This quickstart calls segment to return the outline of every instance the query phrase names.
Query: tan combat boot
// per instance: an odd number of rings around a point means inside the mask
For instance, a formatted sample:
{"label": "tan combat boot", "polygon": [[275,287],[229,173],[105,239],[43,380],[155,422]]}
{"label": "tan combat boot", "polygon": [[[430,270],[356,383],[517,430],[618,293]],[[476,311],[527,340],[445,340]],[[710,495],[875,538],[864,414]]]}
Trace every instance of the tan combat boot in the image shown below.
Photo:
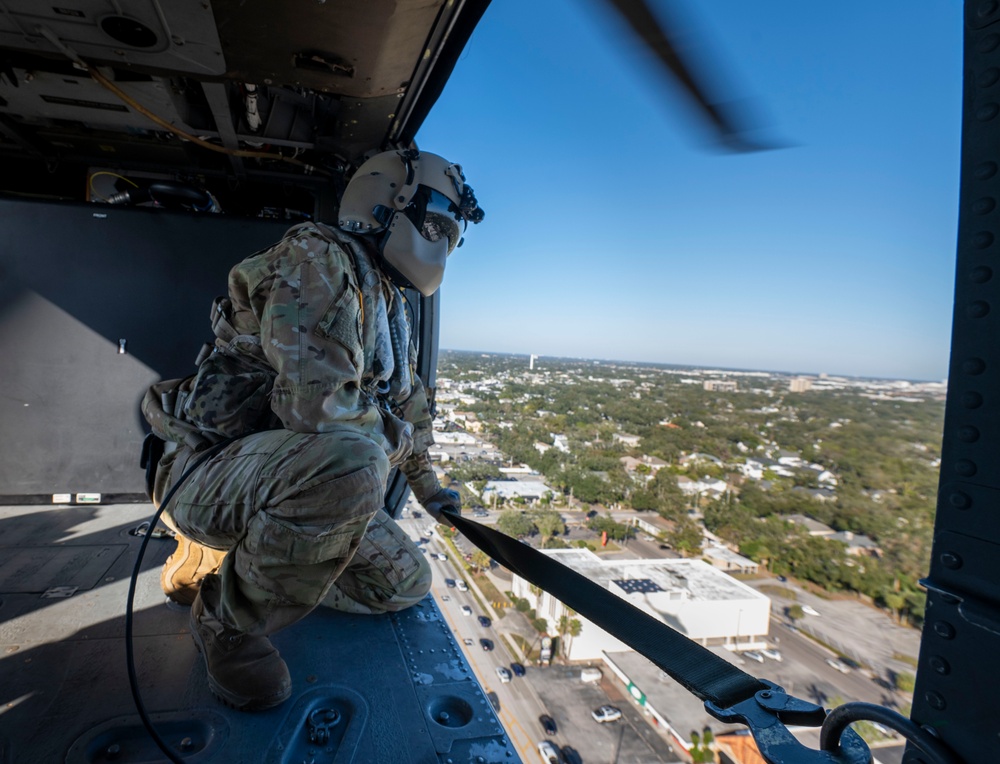
{"label": "tan combat boot", "polygon": [[190,629],[197,648],[205,659],[210,690],[226,704],[243,711],[262,710],[278,706],[291,696],[292,684],[287,665],[266,636],[254,636],[228,628],[212,614],[209,603],[217,597],[218,577],[213,575],[206,578],[190,612]]}
{"label": "tan combat boot", "polygon": [[194,601],[202,581],[206,576],[217,572],[226,552],[201,545],[179,533],[175,533],[177,548],[165,563],[161,573],[161,586],[165,594],[171,601],[189,607]]}

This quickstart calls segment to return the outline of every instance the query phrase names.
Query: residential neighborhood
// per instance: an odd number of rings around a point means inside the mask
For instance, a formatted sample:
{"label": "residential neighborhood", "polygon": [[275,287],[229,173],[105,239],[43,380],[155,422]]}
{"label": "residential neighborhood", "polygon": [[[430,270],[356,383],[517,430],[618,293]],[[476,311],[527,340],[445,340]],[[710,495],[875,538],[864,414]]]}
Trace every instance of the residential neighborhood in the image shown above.
{"label": "residential neighborhood", "polygon": [[[854,687],[855,694],[877,696],[879,684],[893,688],[892,703],[904,703],[924,597],[917,583],[928,556],[943,413],[944,384],[624,365],[602,362],[443,352],[435,392],[435,446],[431,453],[441,480],[462,492],[464,504],[486,523],[539,549],[735,663],[765,659],[779,671],[794,671],[794,662],[779,663],[781,640],[814,638],[828,654],[826,668],[854,665],[874,685]],[[456,536],[448,540],[465,560],[471,585],[480,580],[504,625],[523,623],[504,644],[519,660],[544,666],[598,665],[607,693],[650,681],[629,659],[629,648],[527,581],[497,569]],[[699,729],[711,729],[711,719],[676,698],[644,693],[640,711],[684,761],[698,755]],[[867,613],[891,629],[898,648],[885,653],[885,640],[868,640],[818,615],[835,607],[850,621]],[[729,729],[716,725],[720,752],[741,750]],[[829,681],[844,684],[843,672],[836,667]]]}

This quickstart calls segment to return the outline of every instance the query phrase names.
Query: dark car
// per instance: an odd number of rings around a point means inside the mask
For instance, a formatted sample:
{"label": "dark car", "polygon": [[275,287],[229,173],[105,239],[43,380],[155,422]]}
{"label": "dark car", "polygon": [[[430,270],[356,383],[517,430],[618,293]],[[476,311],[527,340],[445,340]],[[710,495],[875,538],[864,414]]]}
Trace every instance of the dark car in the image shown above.
{"label": "dark car", "polygon": [[546,714],[544,714],[539,717],[539,721],[544,730],[547,735],[555,735],[557,731],[557,727],[553,718]]}
{"label": "dark car", "polygon": [[484,638],[479,640],[481,646],[484,651],[491,651],[494,649],[494,645],[492,641]]}
{"label": "dark car", "polygon": [[517,662],[510,664],[511,669],[514,675],[520,677],[525,675],[525,669],[523,665]]}
{"label": "dark car", "polygon": [[490,691],[486,693],[486,694],[489,701],[495,712],[498,713],[500,712],[500,704],[498,696],[496,692]]}
{"label": "dark car", "polygon": [[480,625],[487,628],[491,626],[491,620],[487,617],[483,616],[479,616],[478,619]]}
{"label": "dark car", "polygon": [[455,588],[456,586],[456,581],[453,579],[449,578],[445,578],[444,581],[446,587],[451,588]]}
{"label": "dark car", "polygon": [[422,513],[419,511],[414,510],[412,513],[412,517],[417,519],[422,517]]}
{"label": "dark car", "polygon": [[569,746],[562,746],[561,752],[567,764],[583,764],[581,755],[573,748]]}

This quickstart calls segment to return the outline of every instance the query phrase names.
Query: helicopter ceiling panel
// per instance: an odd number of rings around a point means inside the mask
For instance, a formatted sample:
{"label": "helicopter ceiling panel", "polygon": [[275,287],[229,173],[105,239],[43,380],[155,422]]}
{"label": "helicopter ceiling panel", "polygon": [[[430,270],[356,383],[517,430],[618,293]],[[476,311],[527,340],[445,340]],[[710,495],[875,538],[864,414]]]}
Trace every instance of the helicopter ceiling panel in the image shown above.
{"label": "helicopter ceiling panel", "polygon": [[104,0],[69,0],[53,3],[39,3],[35,0],[4,0],[4,12],[0,17],[0,48],[48,56],[61,53],[54,39],[85,59],[201,76],[222,75],[227,71],[222,47],[213,18],[211,3],[206,0],[145,0],[126,4]]}
{"label": "helicopter ceiling panel", "polygon": [[408,1],[386,0],[343,0],[339,2],[275,3],[264,0],[216,0],[213,5],[230,77],[262,84],[279,84],[304,87],[353,98],[367,98],[404,93],[427,44],[428,30],[433,27],[444,3],[439,0]]}
{"label": "helicopter ceiling panel", "polygon": [[[280,183],[292,178],[322,188],[316,180],[345,174],[371,151],[412,140],[489,0],[455,3],[442,0],[312,0],[302,3],[276,3],[263,0],[67,0],[41,5],[31,0],[5,0],[0,6],[0,154],[22,163],[44,161],[48,170],[57,165],[79,172],[113,161],[120,169]],[[11,178],[32,176],[33,166],[27,165],[0,183],[2,191],[36,193]]]}
{"label": "helicopter ceiling panel", "polygon": [[[30,115],[27,119],[36,124],[44,124],[56,121],[72,121],[83,124],[90,129],[109,129],[124,130],[133,134],[148,131],[152,126],[147,118],[127,105],[84,73],[74,76],[61,72],[51,72],[18,68],[11,68],[11,72],[21,86],[5,89],[0,112],[15,115]],[[128,83],[122,87],[145,106],[179,127],[188,130],[197,129],[187,123],[188,115],[181,112],[182,100],[172,98],[170,83],[160,79],[147,79],[143,81]]]}

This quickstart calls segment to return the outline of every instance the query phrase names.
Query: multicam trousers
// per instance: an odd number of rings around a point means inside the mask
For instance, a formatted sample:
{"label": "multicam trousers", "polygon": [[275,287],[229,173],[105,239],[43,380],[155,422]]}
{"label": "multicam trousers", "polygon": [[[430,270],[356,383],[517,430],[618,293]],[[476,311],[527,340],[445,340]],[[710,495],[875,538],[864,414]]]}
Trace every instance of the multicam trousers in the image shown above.
{"label": "multicam trousers", "polygon": [[[320,603],[353,613],[377,613],[402,609],[420,601],[430,588],[431,570],[417,548],[382,509],[389,464],[383,448],[357,430],[345,427],[328,433],[307,434],[278,430],[256,433],[233,442],[198,467],[175,493],[163,515],[167,524],[199,544],[228,551],[219,570],[221,595],[215,616],[232,628],[254,634],[270,634],[301,619]],[[183,447],[161,460],[154,497],[156,504],[199,455]]]}

